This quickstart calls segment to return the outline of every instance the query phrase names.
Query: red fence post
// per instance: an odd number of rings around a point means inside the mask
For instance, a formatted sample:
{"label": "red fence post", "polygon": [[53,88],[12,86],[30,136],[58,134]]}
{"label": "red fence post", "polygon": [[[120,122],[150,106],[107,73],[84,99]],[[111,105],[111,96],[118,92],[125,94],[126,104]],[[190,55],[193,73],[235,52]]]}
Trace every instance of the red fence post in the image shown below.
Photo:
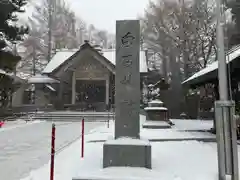
{"label": "red fence post", "polygon": [[82,120],[82,129],[81,127],[82,131],[81,134],[82,138],[80,139],[82,139],[81,143],[82,141],[81,146],[81,156],[83,159],[84,155],[84,117]]}
{"label": "red fence post", "polygon": [[107,128],[109,128],[110,124],[110,120],[108,118],[107,124]]}
{"label": "red fence post", "polygon": [[108,110],[108,115],[107,124],[107,128],[109,128],[110,115],[110,110]]}
{"label": "red fence post", "polygon": [[4,121],[0,121],[0,128],[4,125]]}
{"label": "red fence post", "polygon": [[52,127],[52,135],[51,139],[52,137],[51,142],[51,158],[50,173],[50,180],[54,180],[54,166],[55,152],[55,125],[53,122]]}

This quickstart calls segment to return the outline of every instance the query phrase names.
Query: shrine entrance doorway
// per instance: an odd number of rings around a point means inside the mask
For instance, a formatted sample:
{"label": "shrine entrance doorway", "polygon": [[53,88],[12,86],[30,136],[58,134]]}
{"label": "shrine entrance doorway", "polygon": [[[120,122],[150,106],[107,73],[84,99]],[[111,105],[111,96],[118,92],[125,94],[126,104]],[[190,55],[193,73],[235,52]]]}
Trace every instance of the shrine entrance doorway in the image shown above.
{"label": "shrine entrance doorway", "polygon": [[98,103],[106,103],[106,81],[104,80],[76,80],[76,103],[89,103],[93,104]]}

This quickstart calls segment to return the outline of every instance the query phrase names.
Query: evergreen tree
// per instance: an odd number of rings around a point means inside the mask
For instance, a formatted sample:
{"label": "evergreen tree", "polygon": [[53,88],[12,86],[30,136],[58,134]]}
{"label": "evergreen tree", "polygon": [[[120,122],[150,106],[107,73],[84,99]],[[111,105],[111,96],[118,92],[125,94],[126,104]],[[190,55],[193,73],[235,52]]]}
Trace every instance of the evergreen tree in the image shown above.
{"label": "evergreen tree", "polygon": [[[22,26],[18,27],[19,26],[14,26],[13,24],[18,21],[17,14],[18,13],[24,12],[22,8],[27,2],[27,0],[1,0],[0,3],[0,69],[4,70],[9,72],[14,70],[17,63],[20,59],[20,57],[13,54],[12,51],[13,44],[17,42],[18,41],[22,40],[22,36],[29,30],[27,28]],[[0,107],[8,105],[7,104],[9,95],[11,91],[12,87],[12,79],[7,76],[3,74],[0,74]]]}
{"label": "evergreen tree", "polygon": [[27,28],[21,26],[21,27],[14,26],[13,24],[18,20],[17,17],[16,13],[20,12],[24,12],[23,11],[22,7],[28,2],[25,0],[2,0],[0,3],[0,68],[9,71],[14,70],[16,64],[19,59],[20,61],[20,57],[15,56],[11,51],[12,49],[12,45],[23,38],[21,36],[27,33]]}

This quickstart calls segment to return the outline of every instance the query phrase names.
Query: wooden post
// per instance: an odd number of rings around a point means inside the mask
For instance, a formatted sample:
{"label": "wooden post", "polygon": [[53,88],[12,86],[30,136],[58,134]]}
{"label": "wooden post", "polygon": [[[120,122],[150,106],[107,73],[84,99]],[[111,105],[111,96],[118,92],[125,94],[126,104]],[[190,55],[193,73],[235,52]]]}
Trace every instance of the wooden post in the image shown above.
{"label": "wooden post", "polygon": [[55,154],[55,125],[53,122],[52,127],[52,135],[51,150],[51,158],[50,173],[50,180],[54,180],[54,168]]}

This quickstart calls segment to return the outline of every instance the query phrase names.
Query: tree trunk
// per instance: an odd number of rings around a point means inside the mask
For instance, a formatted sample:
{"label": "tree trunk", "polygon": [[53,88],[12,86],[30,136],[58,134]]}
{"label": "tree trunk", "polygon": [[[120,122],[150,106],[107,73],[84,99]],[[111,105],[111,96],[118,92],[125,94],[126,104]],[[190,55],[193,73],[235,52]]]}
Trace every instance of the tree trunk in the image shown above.
{"label": "tree trunk", "polygon": [[[169,59],[167,57],[163,59],[162,62],[162,68],[163,76],[166,81],[168,80],[168,72],[167,63]],[[162,54],[167,54],[165,52]]]}
{"label": "tree trunk", "polygon": [[176,56],[177,57],[173,52],[171,55],[170,53],[170,65],[172,77],[171,78],[171,90],[169,91],[173,92],[169,94],[171,94],[171,97],[169,97],[171,107],[170,112],[171,116],[175,118],[178,118],[181,112],[181,110],[182,94],[181,76],[180,69],[179,61],[176,60]]}

